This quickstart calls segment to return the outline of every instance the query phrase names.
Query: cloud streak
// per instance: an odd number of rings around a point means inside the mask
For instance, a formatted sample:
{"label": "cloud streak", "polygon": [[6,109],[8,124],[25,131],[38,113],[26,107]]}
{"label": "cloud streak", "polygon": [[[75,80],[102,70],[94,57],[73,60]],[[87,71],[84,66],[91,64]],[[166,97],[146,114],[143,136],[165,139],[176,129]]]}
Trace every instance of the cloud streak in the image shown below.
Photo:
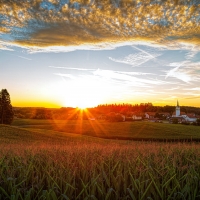
{"label": "cloud streak", "polygon": [[52,66],[48,66],[51,68],[59,69],[72,70],[85,71],[93,71],[97,69],[92,69],[80,68],[66,67],[60,67]]}
{"label": "cloud streak", "polygon": [[[106,1],[98,0],[71,0],[67,1],[47,0],[23,0],[19,1],[15,0],[12,1],[0,0],[0,37],[2,41],[6,41],[11,45],[16,45],[37,51],[45,48],[48,51],[55,51],[57,50],[64,51],[66,47],[74,47],[83,46],[83,48],[92,47],[104,48],[113,44],[118,43],[128,42],[132,43],[140,41],[152,43],[160,45],[171,46],[186,43],[198,46],[200,43],[200,3],[197,1],[170,1],[172,0],[160,1],[149,0],[143,1],[121,0]],[[5,39],[7,35],[10,39]],[[151,56],[146,54],[146,56]]]}
{"label": "cloud streak", "polygon": [[[161,54],[157,54],[153,55],[149,53],[143,51],[135,54],[130,54],[124,58],[120,59],[116,59],[111,57],[109,57],[109,59],[115,62],[131,65],[133,67],[139,66],[149,61],[150,60],[155,58],[159,56]],[[135,48],[139,49],[136,47],[135,47]]]}
{"label": "cloud streak", "polygon": [[199,73],[197,73],[200,69],[200,65],[199,63],[195,63],[188,61],[183,61],[185,62],[175,63],[170,63],[169,67],[170,66],[175,68],[169,70],[166,75],[165,78],[166,79],[170,77],[173,77],[183,81],[183,82],[188,83],[194,82],[199,80],[200,78],[200,77]]}

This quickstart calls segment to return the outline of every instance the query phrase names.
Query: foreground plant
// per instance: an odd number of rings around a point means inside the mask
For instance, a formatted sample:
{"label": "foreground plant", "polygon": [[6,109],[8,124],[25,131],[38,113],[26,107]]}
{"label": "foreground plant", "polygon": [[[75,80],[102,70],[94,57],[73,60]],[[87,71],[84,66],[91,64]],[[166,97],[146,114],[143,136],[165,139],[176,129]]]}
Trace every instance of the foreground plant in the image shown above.
{"label": "foreground plant", "polygon": [[81,199],[177,199],[196,199],[200,198],[200,170],[199,166],[200,162],[200,146],[197,144],[185,144],[179,143],[173,144],[169,144],[129,142],[108,142],[108,143],[85,141],[79,142],[72,139],[66,143],[58,144],[40,144],[30,145],[14,144],[2,146],[0,154],[0,199]]}

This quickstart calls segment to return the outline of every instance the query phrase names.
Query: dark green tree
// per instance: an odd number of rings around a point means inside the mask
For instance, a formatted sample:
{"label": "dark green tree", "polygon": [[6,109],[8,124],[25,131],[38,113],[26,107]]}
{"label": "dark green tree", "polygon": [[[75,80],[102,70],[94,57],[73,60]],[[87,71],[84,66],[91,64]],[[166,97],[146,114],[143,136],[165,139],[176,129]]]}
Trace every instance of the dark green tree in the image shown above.
{"label": "dark green tree", "polygon": [[10,96],[7,90],[6,89],[2,89],[0,92],[0,124],[11,124],[13,120],[14,116],[14,114],[11,103],[10,98]]}

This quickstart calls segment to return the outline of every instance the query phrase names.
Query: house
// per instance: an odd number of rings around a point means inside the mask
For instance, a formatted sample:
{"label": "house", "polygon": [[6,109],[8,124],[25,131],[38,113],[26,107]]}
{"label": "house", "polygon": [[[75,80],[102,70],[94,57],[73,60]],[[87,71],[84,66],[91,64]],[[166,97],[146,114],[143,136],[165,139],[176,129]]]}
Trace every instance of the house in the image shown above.
{"label": "house", "polygon": [[126,114],[126,121],[138,121],[143,119],[143,114],[138,112],[129,112],[127,113]]}
{"label": "house", "polygon": [[163,117],[167,118],[171,117],[170,113],[166,112],[159,112],[158,114],[162,116]]}
{"label": "house", "polygon": [[154,119],[154,117],[156,113],[157,112],[146,112],[145,114],[145,118],[150,119]]}
{"label": "house", "polygon": [[178,123],[186,122],[186,120],[181,116],[177,117],[171,117],[169,120],[170,123],[173,123],[173,120],[176,119],[177,119]]}
{"label": "house", "polygon": [[120,114],[122,118],[123,122],[124,122],[126,118],[125,115],[121,114]]}
{"label": "house", "polygon": [[182,115],[182,117],[186,120],[184,121],[191,122],[196,122],[197,118],[193,116],[189,115]]}
{"label": "house", "polygon": [[132,117],[133,120],[142,120],[142,115],[137,114],[133,114]]}

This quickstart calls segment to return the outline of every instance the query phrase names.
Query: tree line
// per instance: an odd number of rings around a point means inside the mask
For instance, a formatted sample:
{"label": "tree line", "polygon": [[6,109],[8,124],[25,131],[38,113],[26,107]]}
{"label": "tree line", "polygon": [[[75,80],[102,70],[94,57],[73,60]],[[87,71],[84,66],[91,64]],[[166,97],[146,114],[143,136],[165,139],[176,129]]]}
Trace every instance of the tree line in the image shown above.
{"label": "tree line", "polygon": [[[88,112],[79,110],[81,109],[67,107],[59,108],[14,108],[14,111],[15,117],[19,118],[36,119],[54,119],[63,120],[78,119],[80,118],[85,119],[94,117],[96,118],[101,117],[101,119],[106,119],[108,115],[109,116],[113,116],[111,118],[116,114],[122,114],[126,116],[127,117],[131,117],[133,112],[139,115],[144,117],[144,113],[147,112],[156,112],[155,117],[160,118],[162,118],[162,114],[158,114],[160,113],[164,113],[165,112],[170,114],[171,115],[175,110],[175,106],[163,106],[165,107],[157,106],[142,105],[120,104],[106,104],[104,105],[100,105],[96,107],[92,108],[88,108],[87,111]],[[200,115],[200,108],[183,106],[182,108],[181,106],[181,111],[186,113],[194,113],[198,115]],[[117,119],[121,117],[117,116],[116,116]]]}
{"label": "tree line", "polygon": [[[171,115],[175,110],[175,106],[168,106],[170,105],[162,106],[152,106],[154,105],[150,103],[144,104],[136,104],[134,105],[130,104],[126,104],[122,103],[124,104],[103,104],[96,107],[95,109],[99,111],[100,112],[106,113],[113,112],[125,114],[125,115],[130,112],[140,112],[138,113],[153,112],[160,113],[165,112],[170,114]],[[198,115],[200,115],[200,108],[187,106],[181,106],[181,112],[190,113],[194,113]]]}

